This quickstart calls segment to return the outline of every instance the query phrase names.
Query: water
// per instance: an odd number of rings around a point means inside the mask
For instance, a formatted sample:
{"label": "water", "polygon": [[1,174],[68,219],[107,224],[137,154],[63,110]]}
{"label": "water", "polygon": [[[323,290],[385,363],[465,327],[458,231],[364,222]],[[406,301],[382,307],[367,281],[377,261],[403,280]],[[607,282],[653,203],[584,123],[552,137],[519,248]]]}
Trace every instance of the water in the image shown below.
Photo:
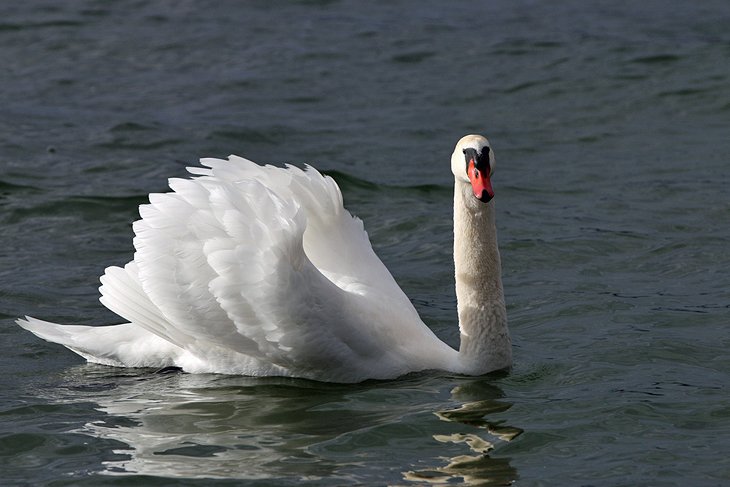
{"label": "water", "polygon": [[[729,227],[730,8],[726,2],[377,2],[101,2],[74,0],[60,3],[36,1],[0,5],[0,62],[3,67],[0,118],[0,334],[0,482],[4,485],[209,485],[214,482],[259,485],[426,485],[430,483],[548,485],[725,485],[730,483]],[[123,264],[131,257],[131,221],[148,193],[164,191],[167,177],[178,176],[199,157],[239,153],[260,162],[310,162],[333,175],[342,187],[347,206],[364,220],[375,248],[436,334],[456,345],[451,253],[451,180],[447,160],[455,140],[468,131],[488,134],[498,157],[494,184],[515,365],[513,372],[474,379],[429,372],[391,381],[345,386],[293,380],[170,374],[89,366],[64,348],[42,342],[12,323],[24,313],[63,323],[110,324],[117,320],[97,302],[98,277],[106,266]]]}

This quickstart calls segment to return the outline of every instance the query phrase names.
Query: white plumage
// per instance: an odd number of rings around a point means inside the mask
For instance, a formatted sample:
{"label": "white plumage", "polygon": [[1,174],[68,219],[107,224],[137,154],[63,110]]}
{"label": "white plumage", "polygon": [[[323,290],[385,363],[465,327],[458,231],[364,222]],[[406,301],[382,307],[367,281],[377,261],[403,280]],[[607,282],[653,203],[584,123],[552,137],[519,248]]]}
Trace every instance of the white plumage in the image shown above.
{"label": "white plumage", "polygon": [[150,195],[149,204],[140,206],[141,219],[134,223],[134,259],[123,268],[109,266],[101,278],[101,303],[130,323],[107,327],[63,326],[27,317],[17,323],[46,340],[60,343],[92,362],[116,366],[143,367],[178,366],[189,372],[289,376],[336,382],[356,382],[371,378],[393,378],[415,370],[438,369],[477,374],[499,366],[482,364],[475,370],[460,354],[439,340],[420,319],[413,306],[374,252],[361,222],[343,208],[342,196],[335,182],[311,168],[261,166],[235,155],[226,160],[202,159],[202,167],[187,168],[195,178],[169,180],[171,192]]}

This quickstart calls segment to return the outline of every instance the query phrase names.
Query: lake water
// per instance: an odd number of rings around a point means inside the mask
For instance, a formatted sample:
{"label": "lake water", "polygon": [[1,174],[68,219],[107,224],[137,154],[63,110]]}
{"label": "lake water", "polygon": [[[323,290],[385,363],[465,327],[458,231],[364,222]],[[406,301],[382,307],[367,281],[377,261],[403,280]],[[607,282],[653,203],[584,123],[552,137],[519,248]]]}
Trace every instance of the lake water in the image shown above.
{"label": "lake water", "polygon": [[[565,2],[514,1],[462,2],[251,1],[247,2],[29,0],[0,4],[0,351],[0,485],[400,485],[461,484],[473,485],[718,486],[730,484],[730,130],[730,3],[725,1]],[[376,250],[432,329],[451,345],[458,343],[453,285],[450,152],[460,136],[471,131],[488,135],[496,152],[495,199],[515,362],[512,372],[473,379],[435,372],[345,386],[298,380],[193,375],[91,366],[64,348],[41,341],[13,324],[24,313],[62,323],[111,324],[118,319],[97,302],[98,277],[106,266],[124,264],[132,255],[131,224],[148,193],[166,190],[166,177],[179,176],[200,157],[237,153],[262,163],[309,162],[332,175],[341,185],[348,208],[363,219]]]}

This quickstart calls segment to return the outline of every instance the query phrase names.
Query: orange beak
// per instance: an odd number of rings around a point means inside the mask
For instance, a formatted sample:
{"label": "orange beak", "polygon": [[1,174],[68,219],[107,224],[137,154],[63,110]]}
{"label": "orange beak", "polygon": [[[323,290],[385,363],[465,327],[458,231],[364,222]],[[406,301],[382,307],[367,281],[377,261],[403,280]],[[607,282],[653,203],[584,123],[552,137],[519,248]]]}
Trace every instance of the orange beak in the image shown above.
{"label": "orange beak", "polygon": [[486,171],[480,171],[476,166],[475,161],[472,159],[468,162],[467,173],[470,180],[475,197],[483,202],[488,202],[494,197],[494,193],[489,175]]}

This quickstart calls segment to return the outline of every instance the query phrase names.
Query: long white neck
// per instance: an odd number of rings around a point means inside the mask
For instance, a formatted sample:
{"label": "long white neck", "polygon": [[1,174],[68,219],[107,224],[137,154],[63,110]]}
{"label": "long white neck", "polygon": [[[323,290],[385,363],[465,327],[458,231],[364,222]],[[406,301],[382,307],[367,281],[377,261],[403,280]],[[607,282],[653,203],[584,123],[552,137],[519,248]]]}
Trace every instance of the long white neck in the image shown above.
{"label": "long white neck", "polygon": [[459,360],[465,373],[476,375],[509,367],[511,363],[511,342],[509,337],[501,274],[501,265],[496,232],[494,202],[484,203],[475,198],[470,185],[457,180],[455,184],[454,201],[454,251],[456,290],[461,337]]}

